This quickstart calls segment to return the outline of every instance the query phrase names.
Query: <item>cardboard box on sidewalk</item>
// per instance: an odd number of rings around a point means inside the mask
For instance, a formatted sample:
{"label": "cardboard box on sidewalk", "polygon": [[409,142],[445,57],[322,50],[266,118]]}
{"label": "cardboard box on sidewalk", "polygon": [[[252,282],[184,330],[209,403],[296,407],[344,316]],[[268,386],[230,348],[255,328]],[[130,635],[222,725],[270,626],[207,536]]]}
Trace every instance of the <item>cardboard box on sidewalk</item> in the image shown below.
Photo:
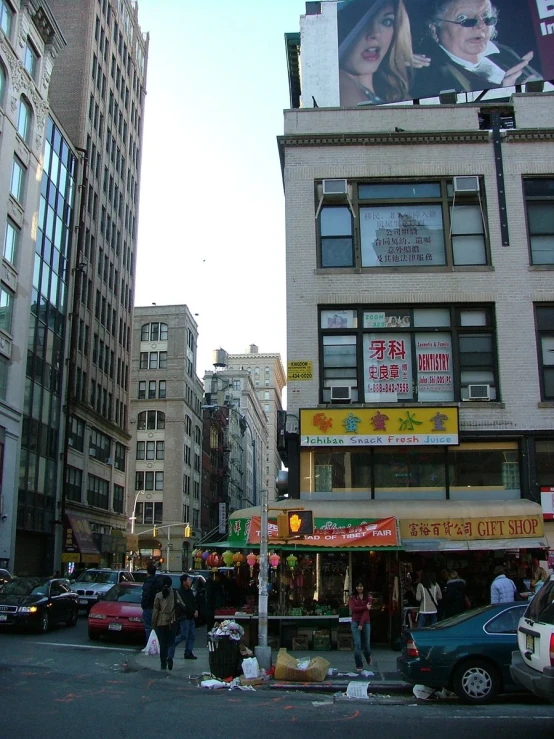
{"label": "cardboard box on sidewalk", "polygon": [[324,682],[331,663],[322,657],[317,656],[309,660],[306,669],[300,669],[298,666],[299,661],[288,653],[286,649],[280,649],[278,653],[275,669],[275,679],[293,682]]}

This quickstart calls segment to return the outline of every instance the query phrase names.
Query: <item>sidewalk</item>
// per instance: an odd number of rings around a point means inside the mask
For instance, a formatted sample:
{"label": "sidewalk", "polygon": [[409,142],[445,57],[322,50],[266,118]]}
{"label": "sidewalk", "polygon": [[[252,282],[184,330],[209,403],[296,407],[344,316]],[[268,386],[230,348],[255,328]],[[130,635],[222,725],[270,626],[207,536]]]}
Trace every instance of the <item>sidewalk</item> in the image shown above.
{"label": "sidewalk", "polygon": [[[399,653],[389,648],[377,646],[372,649],[372,663],[368,669],[374,676],[359,675],[355,672],[354,657],[351,651],[290,651],[295,658],[312,658],[318,655],[329,661],[339,674],[327,677],[323,683],[297,683],[271,680],[267,684],[267,688],[275,690],[298,690],[318,692],[334,692],[346,689],[350,681],[365,681],[370,683],[370,692],[383,693],[411,691],[411,686],[404,683],[396,668],[396,660]],[[183,655],[183,648],[178,646],[175,655],[172,677],[198,684],[203,674],[210,672],[208,647],[195,647],[194,652],[198,660],[184,660]],[[139,670],[145,670],[165,674],[160,668],[159,656],[149,656],[139,652],[129,659],[129,668]],[[272,653],[272,665],[276,663],[277,653],[275,649]]]}

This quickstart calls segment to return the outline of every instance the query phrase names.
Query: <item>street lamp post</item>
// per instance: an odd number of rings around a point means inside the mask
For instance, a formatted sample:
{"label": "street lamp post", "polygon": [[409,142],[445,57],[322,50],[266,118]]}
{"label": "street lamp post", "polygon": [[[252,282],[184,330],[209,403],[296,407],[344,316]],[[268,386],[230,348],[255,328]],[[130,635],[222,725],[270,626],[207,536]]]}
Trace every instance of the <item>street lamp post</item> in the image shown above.
{"label": "street lamp post", "polygon": [[[136,509],[138,497],[145,494],[145,490],[140,490],[136,493],[135,497],[133,509],[133,514],[130,518],[131,524],[131,535],[134,535],[135,531]],[[133,556],[131,555],[129,559],[129,571],[132,572],[133,570]]]}

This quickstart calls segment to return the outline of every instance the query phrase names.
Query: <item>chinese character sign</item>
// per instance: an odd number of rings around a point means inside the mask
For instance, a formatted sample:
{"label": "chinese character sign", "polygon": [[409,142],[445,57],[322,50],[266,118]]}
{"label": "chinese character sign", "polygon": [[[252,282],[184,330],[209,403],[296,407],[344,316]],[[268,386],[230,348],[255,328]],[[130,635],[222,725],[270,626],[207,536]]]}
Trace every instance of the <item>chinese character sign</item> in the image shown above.
{"label": "chinese character sign", "polygon": [[385,399],[393,401],[402,400],[409,400],[413,399],[412,374],[411,343],[410,334],[364,333],[363,342],[365,386],[365,402],[373,402]]}
{"label": "chinese character sign", "polygon": [[446,407],[402,408],[391,406],[376,408],[356,408],[355,412],[347,409],[301,409],[300,417],[301,446],[410,446],[433,445],[458,445],[458,407]]}
{"label": "chinese character sign", "polygon": [[540,516],[527,515],[490,518],[482,518],[460,519],[453,518],[431,519],[404,519],[400,521],[400,532],[402,540],[406,541],[415,540],[458,540],[531,538],[543,536],[543,523]]}
{"label": "chinese character sign", "polygon": [[440,205],[418,206],[407,206],[396,206],[360,208],[360,222],[362,266],[367,267],[405,266],[412,267],[416,266],[445,265],[445,256],[442,213]]}

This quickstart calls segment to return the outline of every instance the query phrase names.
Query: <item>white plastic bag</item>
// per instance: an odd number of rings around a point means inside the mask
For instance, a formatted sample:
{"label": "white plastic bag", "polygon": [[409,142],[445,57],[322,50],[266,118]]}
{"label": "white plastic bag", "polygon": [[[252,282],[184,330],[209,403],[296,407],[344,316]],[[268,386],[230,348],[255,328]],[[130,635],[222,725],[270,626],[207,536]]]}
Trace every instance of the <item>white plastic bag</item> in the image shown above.
{"label": "white plastic bag", "polygon": [[145,647],[141,652],[149,656],[155,656],[160,654],[159,643],[156,634],[153,629],[150,633],[148,641]]}
{"label": "white plastic bag", "polygon": [[259,665],[256,657],[251,657],[242,660],[242,668],[244,675],[246,679],[255,679],[259,677]]}

